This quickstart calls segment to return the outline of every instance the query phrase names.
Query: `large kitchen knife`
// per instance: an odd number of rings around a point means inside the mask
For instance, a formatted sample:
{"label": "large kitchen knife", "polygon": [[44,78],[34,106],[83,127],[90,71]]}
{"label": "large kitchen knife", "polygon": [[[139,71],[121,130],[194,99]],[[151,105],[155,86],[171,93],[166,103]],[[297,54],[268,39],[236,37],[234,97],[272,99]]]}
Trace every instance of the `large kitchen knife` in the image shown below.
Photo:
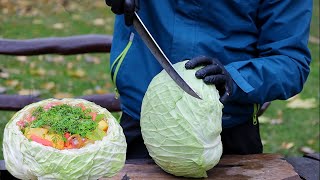
{"label": "large kitchen knife", "polygon": [[172,64],[161,49],[144,24],[139,16],[135,11],[135,16],[133,20],[133,25],[136,31],[137,31],[141,38],[154,56],[160,64],[175,82],[180,87],[186,92],[192,96],[201,99],[198,95],[184,80],[177,72],[173,67]]}

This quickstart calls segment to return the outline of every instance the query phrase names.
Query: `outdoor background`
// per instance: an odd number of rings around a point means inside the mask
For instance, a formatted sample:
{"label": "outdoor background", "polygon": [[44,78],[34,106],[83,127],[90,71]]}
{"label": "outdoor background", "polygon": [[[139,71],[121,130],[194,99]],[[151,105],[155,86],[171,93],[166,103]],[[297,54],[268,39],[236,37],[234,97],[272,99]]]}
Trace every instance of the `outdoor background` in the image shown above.
{"label": "outdoor background", "polygon": [[[28,57],[22,56],[17,57],[0,55],[0,94],[19,94],[24,95],[29,94],[38,95],[42,98],[57,97],[55,98],[71,97],[92,94],[114,93],[109,73],[109,53],[69,56],[49,55]],[[110,10],[105,5],[103,0],[92,1],[88,0],[57,0],[53,1],[47,0],[0,0],[0,38],[23,39],[57,36],[67,36],[85,34],[112,34],[114,17]],[[319,0],[314,0],[314,7],[309,46],[312,54],[311,72],[303,91],[298,95],[286,101],[274,101],[260,119],[260,127],[265,153],[279,153],[285,156],[300,156],[304,153],[319,152],[319,141],[320,137],[319,130],[319,35]],[[15,112],[0,111],[0,159],[3,159],[2,152],[2,133],[7,122]]]}

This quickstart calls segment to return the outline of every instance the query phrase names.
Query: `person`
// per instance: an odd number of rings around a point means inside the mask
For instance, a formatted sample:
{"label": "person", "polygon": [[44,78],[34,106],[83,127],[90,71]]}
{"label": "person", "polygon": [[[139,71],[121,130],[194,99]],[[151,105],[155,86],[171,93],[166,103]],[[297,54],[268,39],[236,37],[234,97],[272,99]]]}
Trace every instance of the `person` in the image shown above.
{"label": "person", "polygon": [[163,1],[150,0],[106,0],[106,3],[116,15],[111,53],[111,75],[119,93],[123,114],[121,118],[121,122],[128,144],[127,158],[148,158],[148,153],[143,143],[140,130],[139,122],[142,99],[152,78],[160,72],[162,68],[141,39],[132,25],[135,10],[137,12],[164,52],[173,64],[187,59],[191,59],[184,65],[188,70],[203,65],[194,75],[208,84],[214,84],[223,98],[219,99],[224,105],[222,123],[223,130],[221,134],[224,154],[247,154],[262,153],[263,149],[259,131],[259,125],[256,114],[263,103],[279,99],[283,100],[292,97],[301,91],[310,71],[309,66],[311,58],[307,45],[308,41],[310,21],[312,14],[312,0],[298,0],[294,1],[286,0],[279,1],[275,0],[205,0],[199,1],[169,0]]}

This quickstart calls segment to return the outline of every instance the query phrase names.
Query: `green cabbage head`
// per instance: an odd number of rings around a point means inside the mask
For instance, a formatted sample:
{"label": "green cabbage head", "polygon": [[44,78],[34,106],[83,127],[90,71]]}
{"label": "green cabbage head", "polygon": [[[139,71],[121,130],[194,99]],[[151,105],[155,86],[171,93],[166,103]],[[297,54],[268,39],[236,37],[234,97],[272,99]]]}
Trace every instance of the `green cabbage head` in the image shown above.
{"label": "green cabbage head", "polygon": [[107,134],[101,141],[97,141],[93,144],[91,144],[79,149],[59,150],[54,148],[42,145],[33,141],[29,141],[22,133],[16,123],[27,113],[34,108],[58,100],[52,99],[47,99],[27,106],[15,114],[7,124],[4,131],[3,148],[3,152],[7,170],[15,177],[21,179],[66,179],[70,180],[91,179],[97,179],[103,177],[110,177],[114,175],[122,169],[124,165],[126,157],[126,150],[127,146],[122,129],[112,114],[105,109],[91,102],[79,99],[65,99],[59,100],[69,105],[83,103],[86,107],[101,113],[105,114],[108,119],[108,129]]}
{"label": "green cabbage head", "polygon": [[181,89],[170,77],[164,70],[157,75],[151,82],[143,99],[140,124],[144,141],[150,155],[158,166],[167,172],[177,176],[192,177],[196,178],[207,177],[206,171],[214,167],[219,161],[222,154],[222,146],[220,134],[222,130],[221,123],[223,106],[219,100],[219,94],[214,85],[207,85],[195,77],[195,73],[197,69],[191,70],[186,70],[184,66],[186,61],[175,64],[174,66],[177,71],[183,78],[198,94],[203,100],[192,97]]}

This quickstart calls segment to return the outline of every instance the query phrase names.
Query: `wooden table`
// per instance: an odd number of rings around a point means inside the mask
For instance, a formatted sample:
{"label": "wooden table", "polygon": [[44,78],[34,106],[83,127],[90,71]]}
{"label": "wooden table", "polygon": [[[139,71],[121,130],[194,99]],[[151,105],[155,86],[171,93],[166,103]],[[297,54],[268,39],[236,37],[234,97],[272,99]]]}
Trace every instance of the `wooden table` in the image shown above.
{"label": "wooden table", "polygon": [[311,180],[320,180],[320,153],[314,153],[310,154],[306,154],[302,157],[290,157],[286,158],[286,161],[290,163],[294,168],[294,169],[299,175],[302,179]]}
{"label": "wooden table", "polygon": [[[306,157],[288,158],[284,159],[281,155],[275,154],[258,154],[254,155],[227,155],[223,156],[217,166],[208,171],[208,179],[227,180],[258,179],[273,180],[278,180],[282,179],[291,180],[302,179],[299,177],[310,180],[319,179],[319,172],[320,162],[319,160],[310,165],[305,160]],[[111,178],[102,178],[99,180],[163,180],[161,179],[170,180],[186,180],[189,178],[176,177],[165,172],[150,159],[136,159],[134,160],[127,160],[125,166],[118,174]],[[1,179],[12,179],[12,177],[5,169],[4,161],[0,161]],[[319,155],[319,154],[314,157],[315,160]]]}
{"label": "wooden table", "polygon": [[[300,179],[299,175],[295,172],[293,167],[281,156],[276,154],[261,154],[257,155],[227,155],[222,157],[218,165],[212,169],[208,171],[208,179],[227,180],[256,179],[260,179],[281,180],[279,179],[293,180]],[[111,179],[120,180],[147,180],[162,179],[175,180],[177,179],[186,180],[189,178],[176,177],[165,172],[151,160],[128,160],[124,168],[115,176],[111,178],[104,178],[100,180],[107,180]]]}

